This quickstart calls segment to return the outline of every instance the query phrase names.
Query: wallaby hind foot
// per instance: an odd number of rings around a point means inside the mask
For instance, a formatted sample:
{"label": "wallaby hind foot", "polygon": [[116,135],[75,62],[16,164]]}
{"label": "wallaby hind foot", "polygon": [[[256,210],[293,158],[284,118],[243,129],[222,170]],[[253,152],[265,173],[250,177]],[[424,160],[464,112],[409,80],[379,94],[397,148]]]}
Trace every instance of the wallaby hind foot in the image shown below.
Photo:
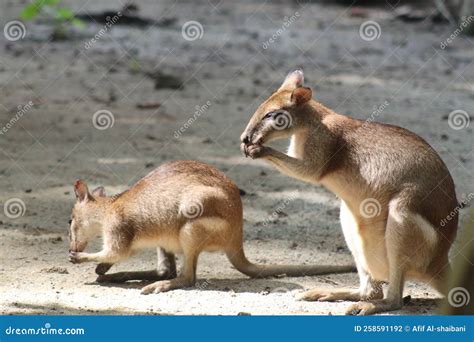
{"label": "wallaby hind foot", "polygon": [[359,301],[361,297],[358,290],[342,289],[338,290],[316,289],[312,289],[310,290],[296,295],[296,300],[307,301]]}

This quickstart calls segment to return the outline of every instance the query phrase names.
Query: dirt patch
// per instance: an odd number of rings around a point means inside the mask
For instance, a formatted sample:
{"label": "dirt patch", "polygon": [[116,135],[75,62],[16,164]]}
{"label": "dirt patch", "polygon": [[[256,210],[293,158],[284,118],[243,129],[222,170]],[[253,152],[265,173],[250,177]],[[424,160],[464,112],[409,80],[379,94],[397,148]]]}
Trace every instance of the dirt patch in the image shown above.
{"label": "dirt patch", "polygon": [[69,274],[68,269],[64,267],[52,266],[53,267],[45,268],[41,269],[40,272],[43,273],[50,273],[65,274]]}

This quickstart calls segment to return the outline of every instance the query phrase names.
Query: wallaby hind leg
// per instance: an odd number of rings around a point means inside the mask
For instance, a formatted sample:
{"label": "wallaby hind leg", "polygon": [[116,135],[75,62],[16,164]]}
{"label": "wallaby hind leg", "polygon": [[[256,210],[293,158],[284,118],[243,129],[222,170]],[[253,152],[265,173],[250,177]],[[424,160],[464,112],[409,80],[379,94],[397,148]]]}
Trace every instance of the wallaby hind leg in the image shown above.
{"label": "wallaby hind leg", "polygon": [[356,219],[344,201],[341,202],[340,222],[349,248],[354,258],[356,264],[360,282],[359,289],[337,289],[333,290],[323,289],[313,289],[298,295],[297,299],[309,301],[355,301],[373,299],[379,299],[383,298],[383,294],[382,283],[374,280],[365,269],[360,256],[363,252],[360,248],[359,244],[354,242],[352,238],[354,232],[357,228],[358,224]]}
{"label": "wallaby hind leg", "polygon": [[161,248],[157,248],[157,271],[158,275],[163,277],[165,279],[172,279],[177,277],[176,261],[174,253],[169,253],[165,251],[165,250]]}
{"label": "wallaby hind leg", "polygon": [[367,299],[354,304],[349,307],[346,313],[352,315],[367,315],[400,309],[403,304],[403,298],[404,278],[406,270],[409,265],[411,256],[403,249],[405,244],[401,237],[405,236],[410,236],[409,232],[414,230],[411,222],[406,218],[410,216],[408,212],[404,212],[397,207],[395,202],[390,208],[385,232],[387,255],[389,271],[389,279],[387,293],[384,299],[376,300]]}
{"label": "wallaby hind leg", "polygon": [[[448,281],[448,276],[453,274],[450,262],[448,258],[447,251],[445,258],[441,260],[435,269],[430,269],[424,276],[421,280],[427,283],[440,294],[446,297],[449,291]],[[458,270],[458,272],[468,271],[466,270]]]}
{"label": "wallaby hind leg", "polygon": [[157,266],[156,270],[140,271],[120,272],[109,274],[105,274],[112,266],[114,264],[99,264],[96,269],[96,273],[100,275],[97,279],[98,282],[106,282],[119,283],[134,280],[154,280],[152,281],[172,279],[177,276],[175,257],[173,253],[167,253],[163,248],[157,248]]}
{"label": "wallaby hind leg", "polygon": [[195,277],[198,258],[201,251],[200,242],[193,240],[194,236],[198,236],[201,234],[193,234],[195,229],[199,229],[199,222],[197,221],[192,223],[188,223],[181,229],[180,240],[184,256],[184,264],[180,275],[174,279],[158,281],[149,285],[144,287],[141,292],[143,294],[147,294],[164,292],[175,289],[189,287],[193,286],[195,284],[196,276]]}

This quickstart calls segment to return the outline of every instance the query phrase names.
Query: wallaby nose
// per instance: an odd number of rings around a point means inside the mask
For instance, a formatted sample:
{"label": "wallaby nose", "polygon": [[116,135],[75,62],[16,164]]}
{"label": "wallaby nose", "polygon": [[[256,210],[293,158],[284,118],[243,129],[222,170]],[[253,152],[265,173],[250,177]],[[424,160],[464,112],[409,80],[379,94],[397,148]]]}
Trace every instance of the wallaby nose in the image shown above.
{"label": "wallaby nose", "polygon": [[242,140],[242,141],[244,144],[248,144],[250,141],[250,139],[248,135],[245,135]]}

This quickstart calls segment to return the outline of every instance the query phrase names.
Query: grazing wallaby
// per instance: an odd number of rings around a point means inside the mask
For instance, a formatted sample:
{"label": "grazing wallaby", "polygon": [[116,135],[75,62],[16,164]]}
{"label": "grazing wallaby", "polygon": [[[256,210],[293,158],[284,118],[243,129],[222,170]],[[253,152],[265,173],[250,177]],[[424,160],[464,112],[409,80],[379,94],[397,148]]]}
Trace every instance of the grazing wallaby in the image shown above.
{"label": "grazing wallaby", "polygon": [[[449,267],[448,252],[456,234],[458,217],[456,196],[453,181],[447,168],[439,156],[428,143],[415,134],[397,126],[362,121],[338,114],[312,99],[312,89],[303,86],[304,75],[300,69],[289,74],[280,88],[259,106],[241,137],[241,148],[247,157],[266,159],[282,172],[292,177],[315,184],[321,184],[341,198],[340,219],[346,241],[354,257],[360,278],[360,289],[331,291],[316,289],[303,293],[300,299],[326,301],[346,300],[359,302],[349,307],[347,314],[370,314],[401,308],[404,283],[406,279],[417,279],[428,283],[443,293],[443,278]],[[269,141],[291,137],[287,155],[265,145]],[[382,282],[388,282],[388,289],[385,297],[382,288]]]}
{"label": "grazing wallaby", "polygon": [[[135,251],[148,247],[161,247],[170,254],[164,256],[174,265],[174,253],[182,253],[184,257],[183,270],[178,277],[171,279],[172,270],[167,270],[162,279],[141,289],[143,294],[155,293],[194,285],[198,256],[203,251],[224,251],[231,262],[237,270],[251,277],[263,277],[279,275],[300,276],[354,271],[354,266],[268,265],[257,265],[248,261],[243,251],[243,212],[239,189],[229,178],[212,166],[197,161],[176,161],[161,166],[140,180],[130,189],[116,196],[107,197],[102,187],[89,193],[87,186],[83,181],[77,180],[74,186],[77,201],[72,211],[70,227],[70,261],[74,263],[89,262],[96,262],[100,263],[96,272],[100,274],[98,281],[119,281],[147,278],[150,274],[146,272],[136,272],[113,274],[104,274],[113,264],[128,257]],[[83,253],[88,243],[95,235],[103,235],[103,249],[96,253]]]}

